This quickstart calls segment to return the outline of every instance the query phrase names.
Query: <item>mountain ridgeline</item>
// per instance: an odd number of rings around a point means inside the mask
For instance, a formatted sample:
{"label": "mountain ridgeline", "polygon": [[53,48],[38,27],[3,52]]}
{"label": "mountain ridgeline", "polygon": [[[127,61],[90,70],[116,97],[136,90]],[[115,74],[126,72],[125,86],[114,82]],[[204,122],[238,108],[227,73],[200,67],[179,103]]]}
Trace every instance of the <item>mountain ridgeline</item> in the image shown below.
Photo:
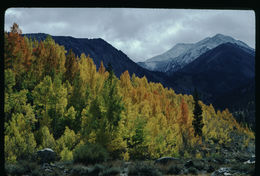
{"label": "mountain ridgeline", "polygon": [[211,104],[220,109],[229,108],[236,118],[241,122],[248,123],[254,130],[255,126],[255,91],[254,87],[255,71],[255,50],[253,49],[243,42],[221,34],[218,34],[212,37],[208,37],[196,43],[187,44],[183,43],[178,44],[169,50],[162,54],[154,57],[138,64],[150,70],[160,71],[168,75],[167,79],[169,84],[168,86],[173,88],[177,92],[190,94],[195,88],[200,91],[202,100],[206,103]]}
{"label": "mountain ridgeline", "polygon": [[[141,78],[134,74],[130,75],[126,69],[118,78],[114,73],[117,67],[105,69],[102,61],[98,69],[93,59],[83,52],[78,58],[71,50],[67,52],[63,46],[59,44],[50,36],[40,40],[31,40],[21,35],[16,29],[19,25],[13,26],[11,33],[4,33],[5,45],[4,61],[5,71],[4,85],[5,91],[4,107],[5,119],[5,161],[11,163],[24,160],[34,160],[36,151],[51,147],[61,161],[72,161],[76,163],[92,164],[109,160],[152,160],[167,156],[183,158],[196,158],[213,157],[222,154],[229,158],[237,157],[242,153],[248,157],[254,155],[254,142],[255,136],[251,129],[238,123],[228,109],[222,111],[214,109],[213,105],[208,105],[199,100],[197,96],[176,93],[173,89],[165,87],[160,83],[149,82],[145,76]],[[88,40],[91,51],[102,52],[107,55],[109,49],[116,50],[102,40]],[[117,54],[123,57],[116,60],[109,59],[114,62],[123,59],[119,63],[124,61],[125,55],[115,52],[111,57]],[[227,44],[215,48],[216,53],[220,47],[228,47],[235,51],[236,47]],[[77,43],[77,46],[86,47],[86,43],[82,46]],[[238,62],[235,56],[232,62]],[[248,53],[243,51],[239,56]],[[218,63],[213,59],[210,63]],[[106,46],[98,47],[100,43]],[[222,48],[219,53],[223,52]]]}
{"label": "mountain ridgeline", "polygon": [[139,66],[140,65],[150,70],[165,72],[166,74],[170,75],[175,72],[182,68],[197,58],[201,55],[209,50],[214,48],[221,44],[226,43],[232,43],[240,46],[249,50],[251,50],[249,52],[253,53],[255,49],[250,48],[248,45],[243,42],[242,41],[233,39],[232,37],[221,34],[216,34],[216,35],[212,37],[208,37],[196,43],[180,43],[175,45],[174,47],[162,54],[151,58],[146,60],[145,62],[139,62]]}
{"label": "mountain ridgeline", "polygon": [[[79,57],[83,52],[91,57],[98,69],[102,60],[106,68],[110,62],[117,78],[127,69],[130,75],[134,74],[139,77],[145,76],[148,81],[159,82],[165,87],[172,88],[178,93],[187,94],[191,94],[195,88],[200,92],[202,100],[208,104],[212,104],[217,108],[222,110],[226,108],[230,109],[237,119],[244,123],[248,123],[253,129],[255,128],[254,103],[255,89],[245,88],[248,86],[252,88],[253,82],[255,78],[255,51],[243,42],[221,34],[218,34],[212,37],[208,37],[196,43],[179,43],[169,50],[162,54],[154,57],[143,62],[135,63],[126,55],[122,51],[118,50],[102,39],[84,39],[61,36],[51,36],[59,45],[63,45],[68,52],[71,49]],[[24,34],[28,37],[40,41],[46,40],[47,34],[38,33],[40,34]],[[243,99],[235,98],[235,94],[238,97],[244,97]],[[245,90],[252,90],[244,94]],[[248,106],[251,107],[248,113]]]}
{"label": "mountain ridgeline", "polygon": [[[77,39],[70,37],[57,37],[44,34],[30,34],[24,35],[15,22],[10,31],[4,33],[4,153],[6,175],[101,175],[146,175],[193,174],[230,175],[234,173],[241,175],[255,175],[255,133],[246,125],[238,122],[246,121],[246,115],[251,117],[254,110],[254,93],[255,89],[254,74],[254,53],[246,47],[232,43],[223,43],[205,52],[172,74],[149,71],[140,67],[132,61],[124,54],[113,47],[102,39]],[[225,110],[218,110],[212,104],[207,105],[203,99],[217,103]],[[237,121],[228,109],[224,108],[231,104],[235,107],[233,112],[237,117]],[[185,94],[193,89],[195,90],[193,95]]]}
{"label": "mountain ridgeline", "polygon": [[211,103],[216,107],[221,109],[228,108],[240,122],[248,123],[254,130],[255,126],[255,114],[254,116],[255,108],[255,90],[254,86],[255,72],[255,54],[248,49],[233,43],[224,43],[208,51],[200,56],[195,60],[176,72],[171,77],[172,88],[178,92],[191,92],[194,87],[198,89],[201,93],[205,102]]}
{"label": "mountain ridgeline", "polygon": [[[67,51],[71,50],[79,57],[83,53],[90,56],[93,60],[97,68],[99,69],[101,60],[106,68],[110,62],[116,76],[118,77],[127,70],[131,76],[134,73],[136,76],[141,77],[145,76],[149,81],[162,83],[164,86],[168,86],[163,73],[151,71],[143,68],[131,60],[126,54],[119,50],[118,50],[104,40],[100,38],[93,39],[81,38],[75,38],[67,36],[51,36],[55,42],[60,45],[64,46]],[[39,33],[34,34],[25,34],[28,38],[35,39],[38,41],[44,41],[49,34]]]}
{"label": "mountain ridgeline", "polygon": [[248,52],[235,44],[229,43],[224,43],[212,49],[201,55],[196,59],[181,69],[176,72],[171,76],[173,84],[174,85],[182,87],[184,85],[173,83],[179,80],[184,80],[184,77],[188,78],[189,76],[190,80],[185,82],[188,83],[193,83],[190,85],[186,85],[185,87],[195,86],[202,92],[210,93],[217,95],[230,91],[250,82],[255,76],[255,63],[254,54]]}

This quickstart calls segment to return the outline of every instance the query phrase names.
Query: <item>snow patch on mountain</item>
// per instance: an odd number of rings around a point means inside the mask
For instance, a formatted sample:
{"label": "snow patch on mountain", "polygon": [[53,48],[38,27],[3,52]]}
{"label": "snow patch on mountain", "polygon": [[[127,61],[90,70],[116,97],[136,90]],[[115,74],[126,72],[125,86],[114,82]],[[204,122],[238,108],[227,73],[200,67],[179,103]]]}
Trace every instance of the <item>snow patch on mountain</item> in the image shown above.
{"label": "snow patch on mountain", "polygon": [[212,37],[208,37],[198,42],[193,44],[181,43],[177,44],[169,50],[162,54],[151,58],[147,60],[141,64],[139,62],[139,65],[144,66],[144,64],[147,69],[154,71],[168,72],[169,74],[178,70],[182,68],[187,64],[191,62],[207,51],[216,47],[224,43],[231,43],[236,44],[242,48],[244,48],[248,49],[254,53],[254,49],[250,48],[248,45],[243,42],[239,40],[236,40],[232,37],[221,34],[216,34],[216,35]]}
{"label": "snow patch on mountain", "polygon": [[190,44],[181,43],[177,44],[169,50],[166,52],[162,54],[151,58],[145,61],[146,62],[153,62],[162,61],[166,61],[172,58],[174,58],[185,52],[190,49],[193,45],[194,44]]}

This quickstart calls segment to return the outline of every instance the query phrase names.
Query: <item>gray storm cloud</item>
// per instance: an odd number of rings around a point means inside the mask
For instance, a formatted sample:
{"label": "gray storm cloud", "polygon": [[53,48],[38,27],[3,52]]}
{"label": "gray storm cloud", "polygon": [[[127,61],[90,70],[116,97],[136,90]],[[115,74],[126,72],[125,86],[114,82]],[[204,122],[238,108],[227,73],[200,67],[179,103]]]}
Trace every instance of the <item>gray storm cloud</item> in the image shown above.
{"label": "gray storm cloud", "polygon": [[206,37],[210,37],[218,33],[231,36],[245,42],[250,46],[255,48],[255,15],[253,10],[212,10],[178,9],[152,9],[130,8],[9,8],[5,14],[5,30],[9,31],[10,27],[14,22],[18,23],[24,33],[36,33],[40,32],[52,35],[67,36],[82,38],[102,38],[128,55],[133,61],[142,61],[154,56],[162,53],[169,49],[178,43],[191,43],[199,41]]}

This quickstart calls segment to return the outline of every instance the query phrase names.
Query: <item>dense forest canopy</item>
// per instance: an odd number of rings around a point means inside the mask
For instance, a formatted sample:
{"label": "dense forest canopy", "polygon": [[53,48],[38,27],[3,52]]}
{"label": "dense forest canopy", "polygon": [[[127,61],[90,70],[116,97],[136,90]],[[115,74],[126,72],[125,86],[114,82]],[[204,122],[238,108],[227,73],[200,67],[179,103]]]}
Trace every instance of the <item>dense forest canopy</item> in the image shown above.
{"label": "dense forest canopy", "polygon": [[[239,125],[228,109],[216,112],[212,105],[205,105],[202,101],[195,102],[193,96],[189,95],[176,94],[172,89],[165,88],[159,83],[148,82],[146,77],[138,78],[134,73],[131,77],[126,70],[118,79],[115,75],[112,68],[105,68],[102,62],[98,69],[91,58],[82,52],[81,57],[76,57],[72,50],[67,51],[50,37],[43,41],[37,41],[22,36],[18,25],[14,25],[9,32],[4,34],[4,54],[5,104],[4,108],[5,118],[5,161],[14,162],[21,159],[30,158],[36,151],[47,147],[52,149],[60,156],[61,160],[72,160],[74,151],[81,146],[89,143],[99,145],[105,148],[113,159],[152,159],[164,156],[187,157],[201,157],[211,155],[204,149],[210,146],[217,148],[224,146],[228,147],[239,138],[242,147],[246,148],[250,140],[255,138],[254,134],[249,128]],[[194,122],[194,106],[201,106],[201,115],[198,113],[202,122]],[[201,123],[201,130],[194,131],[194,123]]]}

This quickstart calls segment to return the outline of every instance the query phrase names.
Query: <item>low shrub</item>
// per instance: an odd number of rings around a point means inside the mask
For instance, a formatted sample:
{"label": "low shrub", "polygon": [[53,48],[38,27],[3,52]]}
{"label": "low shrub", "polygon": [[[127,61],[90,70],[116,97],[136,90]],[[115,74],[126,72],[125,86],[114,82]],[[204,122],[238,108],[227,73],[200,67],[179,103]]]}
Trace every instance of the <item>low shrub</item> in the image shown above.
{"label": "low shrub", "polygon": [[235,156],[235,159],[239,162],[244,162],[250,159],[250,156],[244,155],[240,154],[242,155]]}
{"label": "low shrub", "polygon": [[115,176],[120,174],[120,168],[118,167],[110,167],[112,168],[105,169],[102,173],[101,175],[104,176]]}
{"label": "low shrub", "polygon": [[82,163],[87,165],[90,164],[94,164],[104,162],[109,158],[109,155],[107,151],[101,146],[97,144],[84,144],[86,145],[81,145],[75,149],[73,155],[73,159],[74,163]]}
{"label": "low shrub", "polygon": [[231,169],[235,171],[238,171],[244,173],[250,173],[254,172],[255,166],[254,164],[236,164],[232,166]]}
{"label": "low shrub", "polygon": [[199,170],[203,170],[205,166],[205,164],[203,162],[199,161],[195,161],[194,163],[194,167]]}
{"label": "low shrub", "polygon": [[5,168],[6,175],[23,175],[27,173],[29,171],[21,165],[19,164],[7,164],[6,163]]}
{"label": "low shrub", "polygon": [[89,171],[88,175],[91,176],[95,176],[99,175],[99,173],[103,172],[104,169],[105,171],[105,166],[104,166],[100,164],[95,164],[94,167],[89,169]]}
{"label": "low shrub", "polygon": [[13,175],[21,175],[30,173],[34,170],[40,169],[39,168],[39,166],[34,162],[26,160],[21,160],[19,161],[14,164],[6,163],[5,166],[5,170],[6,174]]}
{"label": "low shrub", "polygon": [[198,174],[198,172],[196,168],[195,167],[191,167],[189,168],[188,169],[188,173],[190,173],[196,175]]}
{"label": "low shrub", "polygon": [[72,166],[70,173],[72,176],[77,176],[86,175],[90,172],[89,171],[88,167],[81,165],[76,165]]}
{"label": "low shrub", "polygon": [[216,169],[213,165],[209,165],[207,169],[207,172],[210,173],[215,171]]}
{"label": "low shrub", "polygon": [[225,157],[222,155],[218,153],[213,153],[208,159],[209,162],[215,162],[213,163],[217,162],[219,164],[225,164]]}
{"label": "low shrub", "polygon": [[39,169],[35,169],[31,172],[31,176],[42,176],[42,171],[39,170]]}
{"label": "low shrub", "polygon": [[181,170],[181,168],[177,165],[171,165],[168,169],[167,174],[180,174]]}
{"label": "low shrub", "polygon": [[35,162],[24,160],[22,160],[17,163],[22,166],[27,173],[32,171],[33,170],[38,169],[39,168],[39,164],[38,166],[36,162]]}
{"label": "low shrub", "polygon": [[142,163],[140,162],[139,162],[134,165],[130,165],[129,168],[128,175],[131,176],[135,176],[139,175],[146,176],[161,176],[162,174],[158,169],[154,167],[154,165]]}
{"label": "low shrub", "polygon": [[73,166],[73,161],[72,160],[70,161],[60,161],[55,163],[57,167],[62,168],[66,167],[64,166],[68,167]]}

